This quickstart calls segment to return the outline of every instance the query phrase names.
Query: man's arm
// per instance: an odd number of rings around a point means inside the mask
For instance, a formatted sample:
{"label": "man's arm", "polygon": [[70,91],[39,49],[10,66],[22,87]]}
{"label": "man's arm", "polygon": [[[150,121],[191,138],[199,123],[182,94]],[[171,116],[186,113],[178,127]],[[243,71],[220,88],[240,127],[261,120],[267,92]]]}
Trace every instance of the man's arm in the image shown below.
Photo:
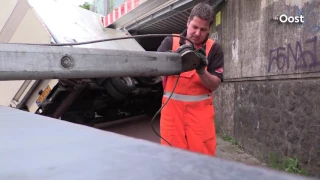
{"label": "man's arm", "polygon": [[211,74],[207,71],[205,71],[205,73],[201,75],[199,75],[200,79],[204,86],[205,86],[213,92],[214,91],[218,88],[221,82],[221,79],[216,76]]}
{"label": "man's arm", "polygon": [[172,37],[166,37],[161,43],[157,50],[157,52],[167,52],[171,50],[172,46]]}
{"label": "man's arm", "polygon": [[223,80],[223,74],[224,58],[224,54],[222,48],[219,44],[214,44],[214,46],[212,47],[208,56],[208,62],[207,71],[200,75],[199,76],[204,86],[205,86],[213,92],[214,91],[218,88],[220,84]]}

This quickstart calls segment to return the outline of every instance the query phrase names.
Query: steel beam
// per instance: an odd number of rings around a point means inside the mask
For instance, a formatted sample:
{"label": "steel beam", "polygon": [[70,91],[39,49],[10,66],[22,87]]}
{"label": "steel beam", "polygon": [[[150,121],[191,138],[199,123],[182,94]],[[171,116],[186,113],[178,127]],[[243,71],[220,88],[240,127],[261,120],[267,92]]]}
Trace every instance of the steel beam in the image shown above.
{"label": "steel beam", "polygon": [[[166,19],[175,16],[179,17],[179,13],[180,13],[189,9],[190,9],[200,2],[208,2],[214,8],[223,1],[221,0],[181,0],[173,3],[169,5],[168,6],[158,10],[158,11],[154,12],[148,16],[140,19],[136,21],[131,21],[135,23],[127,24],[125,24],[125,26],[126,30],[131,31],[137,31],[145,29],[147,27],[151,27],[158,22]],[[118,23],[118,19],[117,21],[113,23]],[[183,25],[184,28],[187,25]],[[137,10],[132,10],[135,11]],[[176,25],[179,26],[181,25]]]}
{"label": "steel beam", "polygon": [[0,179],[23,179],[42,180],[46,179],[55,180],[69,179],[114,180],[118,179],[125,180],[161,180],[159,179],[194,180],[198,179],[205,180],[246,180],[250,179],[277,180],[302,180],[307,178],[263,168],[255,167],[189,152],[174,148],[162,146],[159,144],[127,137],[121,135],[46,117],[11,108],[0,106],[0,152],[1,156],[0,167]]}
{"label": "steel beam", "polygon": [[175,0],[147,0],[126,14],[119,18],[107,27],[116,28],[126,27],[127,26],[133,22],[134,22],[142,16],[144,16],[150,12],[150,11],[158,8],[162,6],[167,3],[168,3],[169,5],[170,1],[174,2]]}
{"label": "steel beam", "polygon": [[133,30],[137,30],[142,29],[148,26],[151,26],[156,23],[171,16],[175,15],[190,8],[196,4],[202,1],[203,0],[182,0],[184,1],[180,1],[174,2],[174,3],[155,12],[150,15],[139,20],[134,23],[131,24],[126,26],[126,30],[130,31]]}
{"label": "steel beam", "polygon": [[180,54],[167,52],[157,52],[135,51],[118,50],[66,47],[29,45],[16,44],[0,44],[0,80],[28,80],[51,79],[84,78],[114,77],[129,76],[135,77],[142,76],[157,76],[178,74],[182,72],[194,69],[197,63],[195,63],[188,61],[182,61]]}

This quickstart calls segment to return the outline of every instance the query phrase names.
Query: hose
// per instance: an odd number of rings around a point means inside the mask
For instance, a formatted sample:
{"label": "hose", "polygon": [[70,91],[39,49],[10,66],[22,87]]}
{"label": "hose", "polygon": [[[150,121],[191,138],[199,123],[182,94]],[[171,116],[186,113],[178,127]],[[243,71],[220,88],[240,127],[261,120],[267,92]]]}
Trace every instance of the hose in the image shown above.
{"label": "hose", "polygon": [[[74,43],[63,43],[51,44],[47,44],[27,43],[3,43],[6,44],[17,44],[28,45],[47,46],[73,46],[80,45],[97,43],[102,42],[119,40],[137,38],[157,37],[179,37],[185,40],[189,41],[192,46],[195,47],[192,41],[189,39],[180,35],[170,34],[147,34],[143,35],[134,35],[125,37],[121,37],[104,39],[89,41]],[[168,145],[172,146],[172,144],[170,143],[157,132],[154,127],[154,121],[156,118],[156,117],[167,104],[171,98],[178,83],[180,76],[179,74],[175,83],[172,91],[170,95],[166,101],[156,113],[151,120],[151,127],[154,132],[157,136],[165,141]]]}

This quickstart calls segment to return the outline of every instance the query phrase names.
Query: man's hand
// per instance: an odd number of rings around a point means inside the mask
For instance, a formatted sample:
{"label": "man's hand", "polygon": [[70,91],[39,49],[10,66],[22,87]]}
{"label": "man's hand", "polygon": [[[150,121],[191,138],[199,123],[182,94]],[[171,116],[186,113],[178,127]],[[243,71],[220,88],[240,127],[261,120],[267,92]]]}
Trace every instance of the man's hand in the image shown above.
{"label": "man's hand", "polygon": [[202,48],[200,48],[200,49],[196,51],[196,53],[201,60],[199,65],[196,69],[197,74],[198,74],[203,85],[208,88],[211,92],[215,91],[218,87],[221,81],[220,80],[218,77],[211,74],[206,70],[206,68],[208,65],[208,60],[206,57],[206,53],[204,49]]}
{"label": "man's hand", "polygon": [[206,53],[204,49],[202,48],[198,49],[200,50],[195,51],[197,55],[201,60],[199,65],[196,69],[196,72],[200,75],[204,74],[205,72],[205,68],[207,67],[208,63],[208,59],[206,57]]}

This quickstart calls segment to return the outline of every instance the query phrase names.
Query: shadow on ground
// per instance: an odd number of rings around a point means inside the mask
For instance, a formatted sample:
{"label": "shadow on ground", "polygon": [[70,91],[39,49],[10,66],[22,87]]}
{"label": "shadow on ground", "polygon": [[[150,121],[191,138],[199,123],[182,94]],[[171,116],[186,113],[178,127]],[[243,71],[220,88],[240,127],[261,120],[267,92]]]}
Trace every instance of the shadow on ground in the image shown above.
{"label": "shadow on ground", "polygon": [[[98,128],[106,130],[112,132],[132,137],[147,140],[155,143],[159,143],[159,137],[152,131],[151,124],[151,117],[144,116],[140,116],[124,120],[117,124],[109,124],[99,125]],[[219,137],[217,137],[217,151],[216,155],[218,159],[219,158],[228,160],[241,162],[249,165],[260,166],[266,166],[262,163],[257,159],[250,155],[246,153],[237,146],[233,145],[229,142],[223,140]],[[157,118],[154,123],[154,126],[157,132],[159,132],[159,118]]]}

